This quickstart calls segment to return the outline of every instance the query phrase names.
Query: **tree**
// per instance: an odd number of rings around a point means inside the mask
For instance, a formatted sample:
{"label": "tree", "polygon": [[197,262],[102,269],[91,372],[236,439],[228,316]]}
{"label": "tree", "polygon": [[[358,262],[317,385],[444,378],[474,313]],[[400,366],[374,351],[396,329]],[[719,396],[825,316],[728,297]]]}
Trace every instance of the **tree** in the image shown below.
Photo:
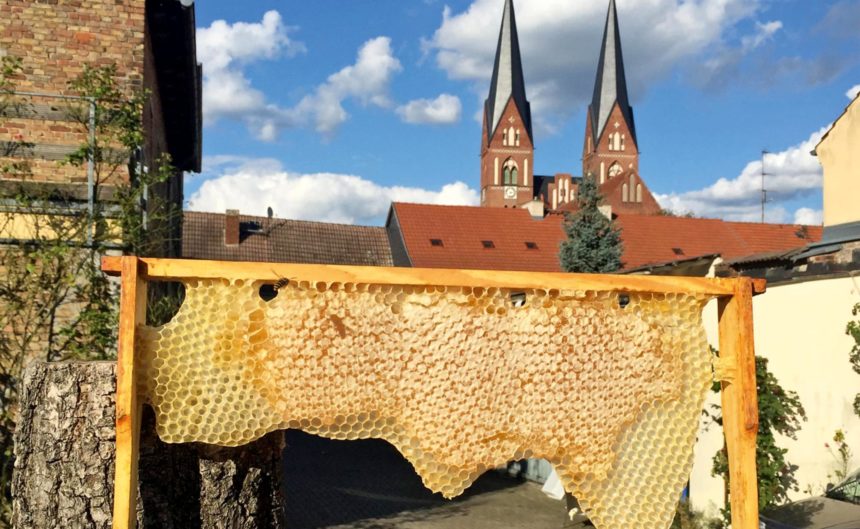
{"label": "tree", "polygon": [[[6,201],[6,210],[0,213],[0,232],[7,241],[0,249],[0,343],[0,526],[8,527],[13,444],[20,379],[25,364],[37,357],[48,361],[72,359],[83,360],[109,359],[115,356],[118,303],[117,287],[100,270],[99,257],[110,250],[149,256],[181,210],[152,196],[146,204],[149,187],[165,181],[174,171],[168,157],[162,157],[145,167],[137,161],[145,139],[142,116],[147,94],[139,90],[123,90],[117,83],[116,66],[87,67],[68,87],[80,97],[65,108],[66,120],[76,125],[83,143],[62,163],[82,170],[93,168],[93,208],[46,186],[32,185],[32,147],[21,134],[0,152],[0,173],[21,185]],[[29,103],[15,92],[14,81],[21,68],[21,60],[3,56],[0,66],[0,126],[6,118],[20,113]],[[103,203],[100,187],[108,182],[116,186],[110,203]],[[178,305],[157,300],[157,306]]]}
{"label": "tree", "polygon": [[566,215],[564,226],[567,238],[561,245],[559,255],[562,267],[566,272],[589,273],[608,273],[617,271],[622,267],[621,259],[623,248],[619,229],[600,211],[599,206],[602,198],[593,175],[586,175],[580,184],[576,201],[578,209],[575,213]]}
{"label": "tree", "polygon": [[[848,357],[854,371],[860,375],[860,320],[849,322],[846,329],[846,334],[850,335],[854,340],[854,345]],[[860,415],[860,392],[855,397],[853,405],[855,414]],[[856,317],[860,314],[860,304],[853,306],[852,315]]]}
{"label": "tree", "polygon": [[[757,435],[756,462],[758,481],[759,505],[760,511],[788,501],[787,492],[800,490],[793,474],[797,467],[790,464],[785,458],[788,449],[780,448],[776,442],[775,433],[794,439],[806,417],[805,411],[796,392],[783,389],[775,377],[768,369],[768,360],[757,356],[755,360],[756,370],[756,385],[759,414],[759,423]],[[729,478],[727,453],[725,447],[714,456],[712,474],[716,476],[722,476],[729,491]],[[722,426],[722,417],[716,405],[714,412],[709,417]],[[727,501],[723,514],[726,520],[730,519],[730,506]],[[721,384],[715,383],[713,390],[719,393]]]}

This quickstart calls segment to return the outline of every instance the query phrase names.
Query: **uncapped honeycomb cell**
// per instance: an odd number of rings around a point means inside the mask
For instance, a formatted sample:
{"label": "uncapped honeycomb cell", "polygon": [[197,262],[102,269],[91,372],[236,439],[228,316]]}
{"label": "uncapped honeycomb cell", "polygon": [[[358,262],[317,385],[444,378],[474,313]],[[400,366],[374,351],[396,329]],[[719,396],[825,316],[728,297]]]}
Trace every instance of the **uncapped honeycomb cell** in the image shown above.
{"label": "uncapped honeycomb cell", "polygon": [[617,292],[525,290],[525,303],[512,303],[512,291],[501,289],[337,283],[293,281],[279,289],[277,297],[267,303],[259,297],[260,281],[187,281],[185,301],[175,318],[162,328],[141,328],[137,359],[140,395],[155,409],[158,433],[165,442],[200,442],[225,446],[244,445],[276,429],[295,428],[334,439],[382,438],[394,445],[413,465],[427,487],[450,498],[459,495],[484,471],[524,457],[547,458],[598,529],[669,528],[677,500],[692,467],[692,449],[705,394],[711,381],[711,360],[700,319],[705,297],[689,295],[629,294],[629,304],[623,305]]}

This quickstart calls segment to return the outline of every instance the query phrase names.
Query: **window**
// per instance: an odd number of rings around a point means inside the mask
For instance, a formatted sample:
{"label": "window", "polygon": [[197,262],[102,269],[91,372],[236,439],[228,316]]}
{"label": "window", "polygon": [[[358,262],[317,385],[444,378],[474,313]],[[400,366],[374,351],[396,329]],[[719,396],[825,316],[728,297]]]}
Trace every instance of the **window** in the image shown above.
{"label": "window", "polygon": [[518,142],[515,137],[515,131],[513,127],[512,127],[507,130],[507,145],[509,146],[513,146],[518,143]]}
{"label": "window", "polygon": [[625,141],[626,137],[623,133],[621,136],[620,146],[620,150],[623,151],[625,150]]}
{"label": "window", "polygon": [[430,239],[431,246],[436,247],[443,247],[443,241],[440,239]]}
{"label": "window", "polygon": [[520,132],[519,128],[516,132],[515,143],[516,146],[520,146]]}
{"label": "window", "polygon": [[508,130],[510,129],[504,129],[502,134],[503,146],[507,146],[509,145],[508,138]]}
{"label": "window", "polygon": [[610,178],[613,178],[619,175],[623,172],[623,170],[621,166],[617,161],[610,166],[608,173]]}
{"label": "window", "polygon": [[636,189],[636,202],[641,203],[642,201],[642,188],[641,184],[637,184]]}
{"label": "window", "polygon": [[538,245],[534,242],[528,241],[525,243],[526,248],[530,250],[536,250],[538,249]]}
{"label": "window", "polygon": [[493,241],[489,240],[482,240],[481,242],[483,247],[486,249],[491,249],[495,248]]}
{"label": "window", "polygon": [[622,186],[622,202],[628,202],[629,196],[628,189],[628,185],[629,184],[625,183]]}
{"label": "window", "polygon": [[503,169],[503,185],[509,186],[512,185],[517,185],[518,175],[518,171],[517,164],[513,160],[509,158],[504,164]]}

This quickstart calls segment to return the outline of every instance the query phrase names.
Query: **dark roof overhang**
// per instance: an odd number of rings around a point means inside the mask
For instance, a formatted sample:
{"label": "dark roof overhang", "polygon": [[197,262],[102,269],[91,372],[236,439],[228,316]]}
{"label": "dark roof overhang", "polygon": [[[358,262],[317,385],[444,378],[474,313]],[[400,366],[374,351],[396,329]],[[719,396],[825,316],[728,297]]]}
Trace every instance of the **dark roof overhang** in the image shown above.
{"label": "dark roof overhang", "polygon": [[187,7],[175,0],[147,0],[147,23],[150,33],[151,42],[164,118],[166,141],[174,166],[183,171],[200,172],[202,147],[202,67],[197,61],[195,9],[193,4]]}

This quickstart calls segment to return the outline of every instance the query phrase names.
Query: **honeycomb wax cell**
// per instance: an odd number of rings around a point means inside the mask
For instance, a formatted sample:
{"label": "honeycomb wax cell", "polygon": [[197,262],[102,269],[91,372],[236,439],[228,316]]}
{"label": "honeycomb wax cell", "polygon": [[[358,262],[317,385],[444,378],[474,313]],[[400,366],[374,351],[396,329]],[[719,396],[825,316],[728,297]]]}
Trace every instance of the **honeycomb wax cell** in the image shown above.
{"label": "honeycomb wax cell", "polygon": [[515,306],[507,289],[328,283],[308,279],[281,286],[275,299],[265,302],[259,297],[260,281],[188,280],[184,303],[173,320],[161,328],[141,328],[137,357],[140,396],[155,409],[158,435],[166,442],[200,442],[225,446],[244,445],[276,429],[295,428],[334,439],[381,438],[391,443],[410,461],[427,487],[450,498],[461,494],[483,471],[523,457],[545,458],[554,465],[566,489],[575,495],[598,529],[665,528],[670,525],[678,496],[690,473],[697,422],[711,377],[710,355],[701,324],[702,307],[708,298],[690,295],[626,294],[630,301],[622,308],[618,293],[594,291],[525,290],[525,305]]}

